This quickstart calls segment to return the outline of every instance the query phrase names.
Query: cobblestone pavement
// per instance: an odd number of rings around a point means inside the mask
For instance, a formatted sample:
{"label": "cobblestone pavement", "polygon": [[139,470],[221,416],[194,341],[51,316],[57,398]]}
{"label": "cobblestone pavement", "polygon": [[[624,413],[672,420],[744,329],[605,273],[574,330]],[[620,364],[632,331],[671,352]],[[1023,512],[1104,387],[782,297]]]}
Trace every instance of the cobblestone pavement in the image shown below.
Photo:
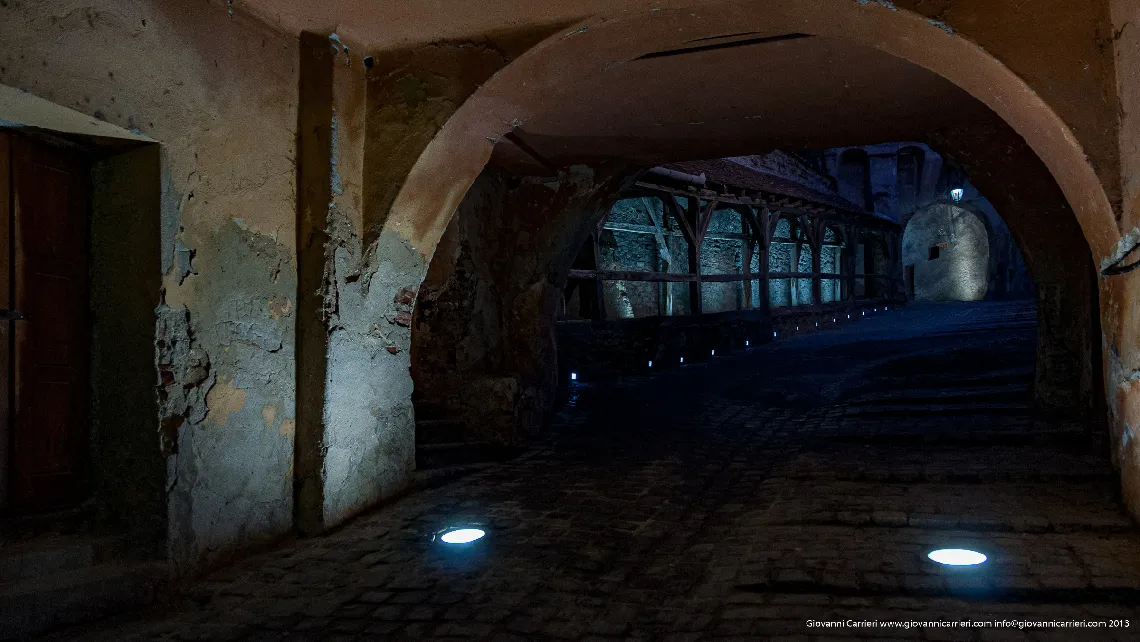
{"label": "cobblestone pavement", "polygon": [[[1031,418],[1027,405],[1033,355],[1032,309],[1015,303],[911,307],[825,333],[788,339],[736,356],[648,376],[578,387],[547,437],[521,457],[431,489],[421,490],[358,520],[326,538],[296,541],[217,573],[167,607],[59,635],[68,639],[492,639],[699,639],[846,636],[942,639],[1131,639],[1140,626],[1140,535],[1122,510],[1111,465],[1082,426]],[[946,628],[808,628],[808,620],[1130,620],[1130,629],[1041,631]],[[982,567],[948,569],[925,560],[927,550],[945,546],[977,548],[991,557]],[[473,545],[449,547],[432,542],[431,535],[448,525],[482,524],[490,534]]]}

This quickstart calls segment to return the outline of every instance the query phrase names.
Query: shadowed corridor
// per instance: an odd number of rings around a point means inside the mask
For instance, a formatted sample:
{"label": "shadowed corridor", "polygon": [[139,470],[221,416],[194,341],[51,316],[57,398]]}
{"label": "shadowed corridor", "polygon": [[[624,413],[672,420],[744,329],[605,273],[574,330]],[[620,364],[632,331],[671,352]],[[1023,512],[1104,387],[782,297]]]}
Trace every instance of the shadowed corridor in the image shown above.
{"label": "shadowed corridor", "polygon": [[[1140,614],[1140,537],[1120,505],[1113,468],[1086,427],[1033,416],[1029,407],[1035,342],[1033,305],[1019,301],[910,305],[832,330],[775,342],[743,354],[652,375],[576,385],[547,436],[511,462],[481,465],[462,478],[423,479],[415,491],[321,539],[295,541],[214,574],[191,589],[176,608],[66,631],[58,639],[429,639],[456,636],[490,639],[696,639],[782,635],[985,639],[982,629],[809,628],[811,620],[1129,620]],[[990,561],[978,567],[940,567],[924,557],[930,549],[961,546],[985,552]],[[450,525],[485,527],[487,538],[448,549],[431,536]],[[984,633],[1069,640],[1082,632],[1014,629]],[[1126,629],[1100,629],[1097,639],[1125,638]]]}

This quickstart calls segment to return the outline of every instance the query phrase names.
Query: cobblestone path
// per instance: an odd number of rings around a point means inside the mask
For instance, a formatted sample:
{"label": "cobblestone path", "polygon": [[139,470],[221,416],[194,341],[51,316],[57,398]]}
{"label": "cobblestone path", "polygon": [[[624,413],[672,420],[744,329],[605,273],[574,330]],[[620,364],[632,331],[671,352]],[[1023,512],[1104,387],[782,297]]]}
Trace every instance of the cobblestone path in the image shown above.
{"label": "cobblestone path", "polygon": [[[1113,468],[1088,427],[1030,415],[1029,403],[1034,343],[1032,309],[1020,304],[987,303],[909,307],[836,330],[780,341],[741,355],[606,384],[581,383],[544,438],[524,455],[434,487],[419,490],[323,538],[295,541],[216,573],[161,609],[58,634],[61,639],[633,639],[685,640],[841,636],[943,639],[1133,639],[1140,626],[1140,535],[1120,506]],[[1041,632],[1008,628],[817,628],[808,621],[1130,620],[1131,628]],[[951,569],[928,562],[925,553],[937,547],[972,547],[990,556],[981,567]],[[442,527],[482,524],[489,536],[468,546],[445,547],[431,539]]]}

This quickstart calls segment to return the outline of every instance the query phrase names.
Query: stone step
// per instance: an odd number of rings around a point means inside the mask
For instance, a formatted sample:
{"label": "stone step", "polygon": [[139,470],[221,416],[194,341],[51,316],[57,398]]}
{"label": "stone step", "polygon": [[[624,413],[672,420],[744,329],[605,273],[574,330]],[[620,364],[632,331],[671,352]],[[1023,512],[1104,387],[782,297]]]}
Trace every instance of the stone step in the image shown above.
{"label": "stone step", "polygon": [[1026,400],[1032,398],[1030,393],[1023,385],[999,390],[990,389],[975,391],[949,391],[943,394],[930,394],[923,391],[896,391],[890,394],[864,395],[847,401],[846,405],[855,407],[927,404],[954,404],[1001,403],[1013,400]]}
{"label": "stone step", "polygon": [[925,415],[944,417],[952,415],[957,416],[981,415],[986,416],[1028,416],[1031,411],[1031,405],[1027,403],[927,403],[869,404],[857,406],[847,409],[843,416],[854,418],[887,417],[921,418]]}
{"label": "stone step", "polygon": [[10,544],[6,543],[0,544],[0,584],[87,568],[107,561],[122,555],[126,549],[125,539],[114,537],[89,537],[52,535]]}
{"label": "stone step", "polygon": [[417,470],[424,470],[478,463],[504,461],[513,457],[519,453],[519,449],[483,442],[453,442],[418,446],[416,450],[416,458]]}
{"label": "stone step", "polygon": [[462,442],[468,439],[468,431],[466,425],[460,421],[444,419],[417,419],[415,438],[417,446]]}
{"label": "stone step", "polygon": [[0,584],[0,639],[22,639],[64,626],[84,623],[151,604],[168,584],[168,571],[165,564],[157,562],[137,562],[133,563],[108,563]]}

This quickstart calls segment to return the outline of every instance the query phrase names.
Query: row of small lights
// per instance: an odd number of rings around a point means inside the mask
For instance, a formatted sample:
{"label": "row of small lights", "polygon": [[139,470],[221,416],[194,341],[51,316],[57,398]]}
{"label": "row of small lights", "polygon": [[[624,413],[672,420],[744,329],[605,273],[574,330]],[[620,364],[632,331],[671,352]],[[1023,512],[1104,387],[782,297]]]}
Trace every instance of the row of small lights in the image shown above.
{"label": "row of small lights", "polygon": [[[570,381],[578,381],[578,372],[570,372]],[[716,357],[716,349],[711,349],[709,356]],[[686,359],[682,355],[679,359],[679,364],[684,364]],[[653,368],[653,360],[648,360],[648,368]],[[745,346],[750,348],[750,340],[745,340]],[[776,331],[773,331],[772,338],[777,338],[778,334]],[[866,316],[866,310],[861,311],[861,316]],[[888,311],[890,306],[884,306],[884,311]],[[847,320],[851,319],[851,315],[847,314]],[[833,318],[833,323],[837,323],[837,318]],[[815,326],[819,327],[819,322],[815,322]],[[877,312],[879,308],[874,308],[873,311]],[[797,326],[795,331],[799,331],[799,326]]]}
{"label": "row of small lights", "polygon": [[[939,564],[950,566],[974,566],[979,565],[987,561],[988,557],[983,553],[969,549],[963,549],[949,548],[930,551],[926,556],[931,560]],[[486,531],[480,528],[468,527],[450,527],[437,534],[438,540],[444,544],[451,546],[471,544],[485,537]]]}

